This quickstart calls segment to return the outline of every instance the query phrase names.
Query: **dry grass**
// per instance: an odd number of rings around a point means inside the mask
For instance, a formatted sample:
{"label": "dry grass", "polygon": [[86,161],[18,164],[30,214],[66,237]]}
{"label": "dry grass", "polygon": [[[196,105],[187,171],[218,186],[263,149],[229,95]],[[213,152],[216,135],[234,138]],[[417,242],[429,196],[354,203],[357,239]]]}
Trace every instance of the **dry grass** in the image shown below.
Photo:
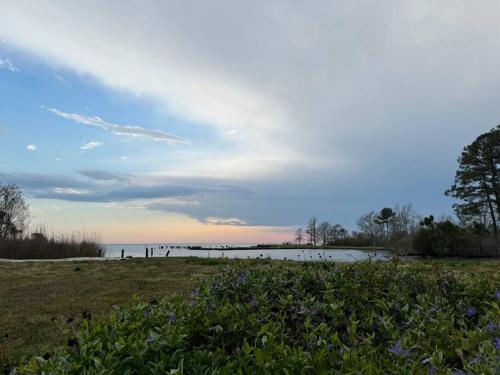
{"label": "dry grass", "polygon": [[[96,261],[0,263],[0,371],[3,364],[15,362],[23,355],[52,351],[56,346],[64,345],[71,332],[72,327],[76,327],[82,318],[82,314],[87,311],[96,317],[109,313],[114,305],[127,304],[134,293],[144,300],[158,299],[175,292],[188,293],[196,283],[196,279],[206,277],[217,270],[219,264],[235,262],[231,260],[172,258],[149,259],[137,259]],[[439,260],[420,262],[423,271],[431,271],[437,266],[442,266],[441,270],[466,274],[483,273],[500,281],[500,260],[474,260],[454,261]],[[246,262],[282,264],[293,266],[296,262],[270,261],[265,260],[259,261],[251,260]],[[70,323],[65,323],[70,318],[75,320]]]}
{"label": "dry grass", "polygon": [[30,236],[0,239],[0,258],[11,259],[54,259],[80,257],[103,257],[105,254],[105,249],[100,243],[98,236],[86,233],[76,232],[70,235],[54,234],[46,234],[46,232],[40,231]]}
{"label": "dry grass", "polygon": [[[111,312],[113,305],[128,303],[132,295],[137,294],[144,300],[157,299],[175,292],[184,293],[191,290],[198,277],[206,277],[211,271],[216,269],[215,265],[198,264],[188,259],[134,259],[123,261],[43,262],[9,263],[0,263],[0,371],[3,363],[15,361],[23,354],[42,353],[66,342],[67,336],[61,333],[61,327],[70,328],[81,321],[83,312],[90,311],[94,317]],[[75,320],[69,325],[64,322],[71,318]]]}

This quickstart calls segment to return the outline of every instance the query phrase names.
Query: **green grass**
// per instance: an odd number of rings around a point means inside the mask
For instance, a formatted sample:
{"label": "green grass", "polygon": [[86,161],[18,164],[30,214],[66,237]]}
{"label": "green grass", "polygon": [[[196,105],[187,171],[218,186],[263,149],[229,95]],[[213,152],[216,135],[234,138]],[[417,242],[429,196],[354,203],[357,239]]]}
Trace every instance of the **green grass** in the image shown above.
{"label": "green grass", "polygon": [[[137,294],[141,300],[148,302],[153,299],[160,301],[162,297],[178,293],[185,296],[193,289],[198,281],[207,279],[222,267],[229,266],[221,275],[234,273],[235,267],[251,270],[262,270],[262,274],[256,275],[256,282],[290,269],[294,272],[315,272],[328,272],[329,266],[318,264],[314,266],[292,262],[257,260],[238,262],[229,260],[183,259],[133,259],[122,261],[27,263],[0,263],[0,363],[16,363],[22,355],[53,353],[55,347],[66,344],[68,338],[75,336],[75,332],[81,325],[83,312],[91,312],[93,321],[106,321],[114,305],[129,304],[132,295]],[[500,261],[423,261],[400,267],[408,267],[419,275],[458,278],[465,283],[482,277],[494,285],[500,285]],[[356,284],[350,283],[351,293]],[[272,279],[266,287],[272,287]],[[72,323],[66,323],[72,317]],[[232,306],[236,301],[229,301]],[[309,266],[307,271],[301,269]]]}

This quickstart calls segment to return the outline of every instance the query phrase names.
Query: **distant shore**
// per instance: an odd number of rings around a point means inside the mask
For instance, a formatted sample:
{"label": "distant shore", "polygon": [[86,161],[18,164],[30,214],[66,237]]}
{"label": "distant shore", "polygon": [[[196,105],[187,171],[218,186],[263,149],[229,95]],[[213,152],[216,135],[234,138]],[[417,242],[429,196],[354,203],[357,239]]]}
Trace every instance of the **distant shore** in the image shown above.
{"label": "distant shore", "polygon": [[224,246],[213,247],[195,246],[187,246],[186,248],[190,250],[218,251],[229,250],[268,250],[270,249],[275,250],[284,249],[293,250],[297,249],[310,250],[353,250],[376,251],[394,251],[394,248],[389,248],[381,246],[347,246],[327,245],[323,246],[301,245],[286,245],[260,244],[262,245],[246,246],[232,246],[228,245],[224,247]]}

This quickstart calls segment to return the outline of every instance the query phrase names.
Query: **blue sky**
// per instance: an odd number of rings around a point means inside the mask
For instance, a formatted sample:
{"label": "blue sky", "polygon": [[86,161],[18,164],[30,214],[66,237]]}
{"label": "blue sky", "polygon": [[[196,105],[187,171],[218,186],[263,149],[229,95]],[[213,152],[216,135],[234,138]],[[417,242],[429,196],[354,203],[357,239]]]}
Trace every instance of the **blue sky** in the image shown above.
{"label": "blue sky", "polygon": [[0,181],[21,184],[32,206],[32,223],[44,222],[56,231],[87,230],[100,233],[106,242],[180,241],[288,241],[295,228],[314,216],[355,229],[355,219],[365,212],[399,204],[412,203],[421,214],[451,214],[451,200],[442,194],[452,182],[457,158],[463,146],[498,123],[500,116],[498,102],[500,40],[499,3],[492,1],[479,5],[464,1],[391,2],[383,9],[357,1],[321,1],[306,3],[217,1],[208,5],[181,1],[121,2],[43,2],[25,0],[0,3]]}

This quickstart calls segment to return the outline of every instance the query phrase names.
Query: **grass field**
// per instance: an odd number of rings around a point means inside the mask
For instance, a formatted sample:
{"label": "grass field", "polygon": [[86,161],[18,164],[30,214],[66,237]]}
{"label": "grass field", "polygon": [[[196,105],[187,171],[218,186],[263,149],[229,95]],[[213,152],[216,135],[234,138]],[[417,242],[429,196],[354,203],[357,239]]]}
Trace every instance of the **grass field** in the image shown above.
{"label": "grass field", "polygon": [[[198,279],[205,278],[219,269],[219,265],[235,262],[230,260],[211,260],[176,258],[166,259],[133,259],[121,261],[44,262],[12,263],[0,263],[0,368],[7,363],[17,362],[22,355],[41,354],[67,342],[85,314],[90,314],[94,317],[108,315],[114,305],[127,304],[130,300],[132,295],[136,294],[145,301],[161,298],[176,292],[186,294],[192,290]],[[484,274],[500,283],[500,261],[495,260],[485,261],[464,260],[460,261],[427,261],[419,262],[419,266],[425,271],[440,265],[440,272],[449,272],[457,274]],[[271,263],[271,261],[245,261],[256,266]],[[287,266],[293,267],[298,263],[286,262]],[[273,262],[273,265],[285,264],[285,262]]]}
{"label": "grass field", "polygon": [[[65,342],[70,333],[62,334],[60,329],[78,325],[84,312],[89,312],[94,316],[109,313],[114,305],[126,304],[135,293],[145,300],[157,299],[175,292],[185,293],[191,290],[198,278],[207,276],[215,267],[209,263],[186,259],[152,259],[147,260],[133,259],[122,261],[47,262],[0,263],[0,364],[15,361],[23,354],[41,353]],[[69,319],[74,319],[70,324],[64,323]]]}

